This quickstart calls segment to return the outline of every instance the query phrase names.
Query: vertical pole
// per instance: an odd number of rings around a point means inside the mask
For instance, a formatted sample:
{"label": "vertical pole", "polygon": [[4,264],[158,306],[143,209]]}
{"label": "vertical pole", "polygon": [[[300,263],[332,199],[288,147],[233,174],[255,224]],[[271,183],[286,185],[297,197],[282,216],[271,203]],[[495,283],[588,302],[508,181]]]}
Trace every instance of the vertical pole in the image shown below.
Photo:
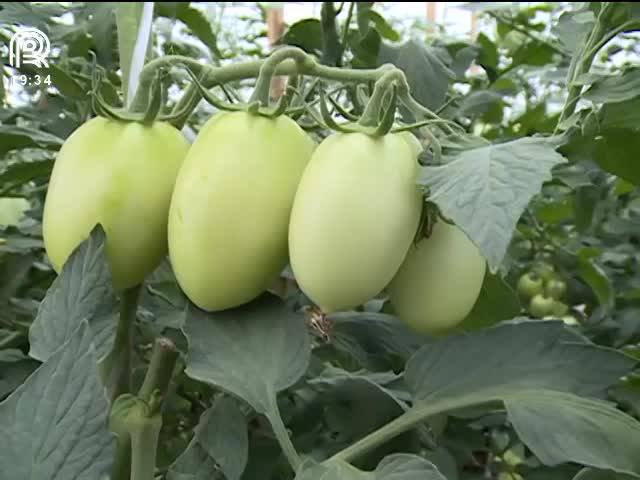
{"label": "vertical pole", "polygon": [[[267,31],[269,44],[269,48],[273,48],[281,38],[284,32],[284,3],[272,3],[267,8]],[[273,80],[271,88],[271,95],[272,99],[277,99],[281,97],[285,90],[286,86],[286,78],[281,76],[276,76]]]}
{"label": "vertical pole", "polygon": [[427,35],[433,35],[437,33],[436,29],[437,17],[437,2],[426,2],[426,8],[427,30]]}

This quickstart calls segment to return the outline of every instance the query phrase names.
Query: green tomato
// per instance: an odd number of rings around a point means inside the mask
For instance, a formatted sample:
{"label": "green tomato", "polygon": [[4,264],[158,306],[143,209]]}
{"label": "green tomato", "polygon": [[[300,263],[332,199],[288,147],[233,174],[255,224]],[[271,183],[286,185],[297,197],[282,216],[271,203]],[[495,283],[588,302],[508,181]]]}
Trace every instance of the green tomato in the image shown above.
{"label": "green tomato", "polygon": [[555,278],[555,272],[553,266],[545,262],[537,264],[534,270],[538,276],[542,278],[545,283]]}
{"label": "green tomato", "polygon": [[561,280],[552,278],[546,283],[545,288],[546,295],[556,299],[562,298],[566,292],[566,283]]}
{"label": "green tomato", "polygon": [[314,142],[294,121],[284,115],[274,119],[242,112],[224,112],[215,115],[203,127],[191,148],[177,179],[169,216],[169,255],[178,283],[193,303],[205,310],[216,311],[235,307],[253,300],[266,290],[287,265],[287,237],[290,212],[298,182],[314,149]]}
{"label": "green tomato", "polygon": [[411,248],[402,266],[387,289],[391,301],[400,319],[418,333],[439,333],[447,330],[462,322],[472,309],[479,295],[483,282],[487,263],[477,248],[459,227],[440,221],[435,224],[430,236]]}
{"label": "green tomato", "polygon": [[24,212],[30,208],[30,204],[25,198],[0,197],[0,226],[13,226],[18,224],[24,215]]}
{"label": "green tomato", "polygon": [[146,276],[158,266],[167,253],[167,216],[176,176],[189,147],[188,143],[180,132],[168,124],[157,122],[150,126],[131,122],[123,122],[97,117],[78,128],[64,143],[55,162],[46,198],[43,216],[43,234],[46,251],[56,271],[60,272],[65,262],[76,247],[86,239],[96,224],[101,223],[107,236],[106,251],[116,288],[124,289],[141,283]]}
{"label": "green tomato", "polygon": [[567,313],[569,309],[568,305],[558,300],[554,299],[553,303],[553,307],[551,313],[553,315],[557,318],[561,317]]}
{"label": "green tomato", "polygon": [[291,266],[302,291],[326,313],[361,305],[380,293],[391,280],[399,268],[416,234],[422,210],[422,195],[416,183],[418,168],[416,157],[417,146],[412,146],[404,134],[391,134],[376,138],[360,133],[339,133],[326,138],[317,148],[302,178],[295,200],[290,223],[289,238]]}
{"label": "green tomato", "polygon": [[543,282],[542,278],[538,276],[535,272],[531,272],[521,276],[518,281],[517,288],[520,295],[525,298],[529,299],[543,292]]}
{"label": "green tomato", "polygon": [[538,294],[533,297],[530,302],[529,307],[529,312],[533,317],[538,318],[542,318],[549,315],[553,312],[554,306],[554,298],[546,297],[541,294]]}

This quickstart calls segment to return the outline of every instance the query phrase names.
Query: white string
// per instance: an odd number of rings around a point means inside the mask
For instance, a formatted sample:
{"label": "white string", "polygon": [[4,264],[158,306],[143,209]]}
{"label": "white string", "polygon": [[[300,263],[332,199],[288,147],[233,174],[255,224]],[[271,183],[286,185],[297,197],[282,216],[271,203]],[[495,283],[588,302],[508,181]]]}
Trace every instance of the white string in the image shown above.
{"label": "white string", "polygon": [[127,108],[130,107],[138,87],[140,74],[145,64],[145,59],[148,48],[153,18],[154,2],[144,2],[140,23],[137,35],[136,43],[133,50],[130,67],[128,83]]}

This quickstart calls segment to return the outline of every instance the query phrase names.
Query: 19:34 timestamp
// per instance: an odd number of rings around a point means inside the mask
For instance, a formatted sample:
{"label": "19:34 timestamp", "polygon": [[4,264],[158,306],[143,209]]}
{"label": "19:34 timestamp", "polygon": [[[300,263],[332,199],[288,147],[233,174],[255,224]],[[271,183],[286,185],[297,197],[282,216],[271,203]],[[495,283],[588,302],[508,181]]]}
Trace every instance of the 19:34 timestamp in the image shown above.
{"label": "19:34 timestamp", "polygon": [[49,74],[45,75],[47,76],[37,74],[33,75],[27,75],[23,74],[9,77],[11,84],[18,84],[24,86],[34,86],[45,85],[50,86],[52,82]]}

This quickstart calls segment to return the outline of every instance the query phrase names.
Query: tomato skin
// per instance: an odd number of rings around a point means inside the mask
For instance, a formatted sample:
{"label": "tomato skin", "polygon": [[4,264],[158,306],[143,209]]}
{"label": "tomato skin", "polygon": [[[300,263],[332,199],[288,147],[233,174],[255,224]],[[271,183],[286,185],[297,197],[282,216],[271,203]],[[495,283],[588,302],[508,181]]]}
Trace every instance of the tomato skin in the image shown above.
{"label": "tomato skin", "polygon": [[566,292],[566,284],[564,281],[557,279],[550,279],[547,283],[545,287],[546,294],[551,297],[555,299],[559,299],[563,297]]}
{"label": "tomato skin", "polygon": [[529,313],[535,318],[542,318],[552,314],[554,309],[554,298],[546,297],[542,294],[538,294],[533,297],[530,302],[529,307]]}
{"label": "tomato skin", "polygon": [[486,269],[486,261],[471,240],[457,226],[438,221],[434,226],[430,237],[423,239],[415,246],[411,248],[402,266],[387,289],[391,301],[400,319],[417,332],[431,334],[443,332],[462,322],[472,309],[479,295],[483,282]]}
{"label": "tomato skin", "polygon": [[385,288],[400,266],[416,234],[422,209],[422,195],[416,183],[418,168],[416,156],[417,146],[410,143],[403,134],[391,134],[380,137],[373,137],[360,133],[337,133],[325,139],[317,148],[300,182],[293,207],[289,231],[289,239],[291,266],[301,290],[326,313],[355,307],[373,298]]}
{"label": "tomato skin", "polygon": [[538,276],[534,273],[528,273],[521,276],[518,281],[517,288],[520,295],[528,299],[532,298],[534,296],[543,292],[544,288],[543,282],[542,278]]}
{"label": "tomato skin", "polygon": [[284,116],[272,119],[243,112],[223,112],[215,115],[203,127],[191,148],[177,179],[169,216],[169,255],[179,284],[191,301],[204,310],[213,311],[228,309],[250,301],[264,292],[287,264],[287,234],[290,212],[298,182],[314,148],[314,142],[293,120]]}
{"label": "tomato skin", "polygon": [[115,287],[119,289],[129,288],[142,282],[145,277],[160,264],[167,251],[167,218],[171,196],[177,174],[189,147],[188,143],[179,131],[168,124],[156,122],[151,126],[96,117],[81,126],[66,140],[57,156],[52,173],[46,198],[43,216],[43,234],[46,251],[55,270],[59,272],[72,252],[90,233],[97,223],[101,224],[107,236],[106,249]]}

